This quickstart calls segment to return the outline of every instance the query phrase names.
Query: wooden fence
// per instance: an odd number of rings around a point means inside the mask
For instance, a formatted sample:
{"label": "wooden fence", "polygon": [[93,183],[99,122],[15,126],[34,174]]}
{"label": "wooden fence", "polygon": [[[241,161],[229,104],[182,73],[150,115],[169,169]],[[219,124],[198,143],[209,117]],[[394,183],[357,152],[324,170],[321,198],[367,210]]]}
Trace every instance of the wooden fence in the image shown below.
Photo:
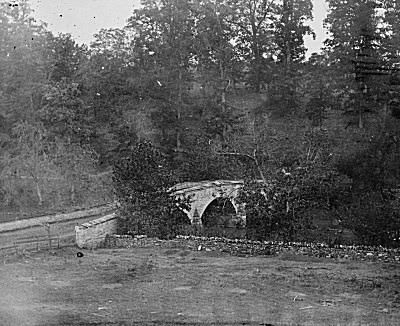
{"label": "wooden fence", "polygon": [[61,248],[62,247],[75,245],[75,226],[89,220],[104,216],[115,210],[114,204],[109,204],[93,208],[65,214],[60,214],[42,217],[9,223],[4,223],[0,224],[0,255],[9,255],[22,253],[28,251],[35,251]]}
{"label": "wooden fence", "polygon": [[13,231],[25,229],[43,225],[47,223],[53,224],[54,223],[64,222],[70,220],[76,220],[84,218],[91,216],[96,216],[114,211],[115,209],[115,203],[108,203],[108,204],[97,206],[87,209],[80,210],[68,213],[56,214],[42,216],[38,217],[19,220],[12,222],[0,223],[0,233]]}

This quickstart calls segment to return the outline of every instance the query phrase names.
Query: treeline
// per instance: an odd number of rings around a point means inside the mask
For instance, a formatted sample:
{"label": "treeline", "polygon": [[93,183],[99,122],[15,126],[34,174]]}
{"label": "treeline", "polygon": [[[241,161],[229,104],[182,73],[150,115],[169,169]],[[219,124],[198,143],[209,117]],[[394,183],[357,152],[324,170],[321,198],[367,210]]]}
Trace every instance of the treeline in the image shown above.
{"label": "treeline", "polygon": [[[78,45],[70,35],[54,35],[47,30],[45,24],[34,21],[27,0],[17,4],[2,3],[0,13],[0,98],[1,194],[3,205],[9,207],[49,206],[106,200],[112,198],[110,169],[125,157],[129,157],[138,142],[151,141],[165,157],[177,182],[213,179],[264,179],[265,185],[272,181],[283,193],[279,214],[305,212],[314,197],[341,217],[353,216],[356,222],[365,202],[371,202],[371,193],[386,208],[394,204],[388,190],[398,187],[399,175],[399,101],[400,2],[396,0],[330,0],[328,16],[325,23],[329,33],[322,52],[305,59],[304,37],[314,34],[308,23],[312,20],[312,4],[310,0],[209,0],[199,1],[164,0],[142,2],[141,8],[134,10],[124,29],[99,30],[90,46]],[[308,191],[307,200],[301,194]],[[394,209],[387,212],[392,217]]]}
{"label": "treeline", "polygon": [[207,1],[201,2],[173,1],[144,1],[141,9],[135,10],[123,29],[100,30],[90,47],[77,45],[70,35],[54,35],[47,30],[45,24],[34,21],[28,0],[17,3],[1,2],[0,53],[1,84],[0,89],[2,198],[6,205],[26,206],[64,200],[71,202],[78,201],[80,188],[95,188],[99,172],[106,171],[140,139],[150,140],[159,146],[180,171],[182,179],[212,179],[222,177],[235,177],[242,172],[234,166],[221,168],[225,159],[214,157],[214,147],[227,147],[231,137],[245,125],[242,111],[228,106],[227,95],[237,84],[258,91],[266,86],[267,70],[283,67],[288,71],[291,63],[300,63],[304,56],[303,36],[311,31],[305,24],[305,20],[311,17],[311,1],[277,4],[266,1]]}

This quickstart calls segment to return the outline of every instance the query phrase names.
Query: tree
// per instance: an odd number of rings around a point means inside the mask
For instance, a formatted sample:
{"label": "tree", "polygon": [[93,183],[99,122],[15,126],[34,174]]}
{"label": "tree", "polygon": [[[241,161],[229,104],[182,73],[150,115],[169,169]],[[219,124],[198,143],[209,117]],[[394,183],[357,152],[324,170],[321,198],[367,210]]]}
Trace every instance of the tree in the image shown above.
{"label": "tree", "polygon": [[[37,197],[37,205],[42,206],[44,202],[42,186],[44,187],[49,179],[57,177],[56,167],[47,154],[49,145],[46,141],[46,132],[40,123],[31,124],[25,121],[16,124],[13,130],[13,134],[15,141],[13,150],[9,153],[3,156],[2,161],[4,167],[2,173],[2,177],[7,179],[14,178],[16,180],[21,178],[25,179],[32,180],[34,185],[34,190]],[[16,197],[15,188],[11,189],[12,195]],[[14,182],[16,186],[18,182]]]}
{"label": "tree", "polygon": [[398,18],[400,14],[400,4],[398,0],[389,0],[383,2],[383,8],[385,11],[385,20],[387,28],[386,36],[383,41],[384,55],[385,59],[388,63],[388,66],[392,69],[389,83],[386,106],[391,109],[392,116],[399,118],[400,116],[400,108],[399,104],[400,100],[400,91],[398,86],[400,85],[400,59],[399,55],[400,47],[400,23]]}
{"label": "tree", "polygon": [[181,225],[189,223],[187,215],[182,211],[190,209],[187,198],[175,198],[170,192],[175,183],[172,172],[168,167],[167,163],[163,155],[149,143],[143,142],[137,144],[130,155],[116,163],[113,170],[113,182],[116,197],[119,203],[119,212],[123,231],[134,234],[146,234],[150,236],[157,236],[163,238],[168,238],[174,236]]}
{"label": "tree", "polygon": [[[345,184],[336,169],[331,154],[332,140],[328,138],[324,131],[312,129],[304,135],[304,130],[294,135],[293,131],[289,140],[287,136],[287,121],[285,131],[281,140],[279,134],[266,134],[271,144],[265,141],[260,143],[265,162],[261,167],[266,177],[262,180],[246,182],[240,197],[240,202],[245,204],[248,237],[260,239],[300,240],[309,237],[312,218],[316,211],[334,211],[341,199],[342,188]],[[289,126],[294,128],[294,124]]]}
{"label": "tree", "polygon": [[369,103],[379,91],[379,87],[383,86],[381,82],[376,83],[377,75],[377,71],[381,65],[379,51],[382,44],[382,36],[386,32],[380,27],[386,25],[381,23],[381,18],[377,10],[380,5],[378,1],[372,0],[355,1],[353,0],[329,0],[330,11],[326,20],[325,24],[328,28],[331,35],[325,42],[331,63],[342,74],[342,88],[347,89],[351,97],[355,97],[354,101],[355,105],[353,109],[358,116],[358,124],[359,128],[364,128],[364,112],[377,104]]}
{"label": "tree", "polygon": [[319,165],[319,163],[303,162],[303,164],[291,168],[279,170],[271,176],[270,182],[266,184],[259,182],[246,182],[239,195],[238,202],[245,205],[247,237],[259,240],[266,240],[277,239],[287,241],[299,240],[306,230],[312,228],[312,221],[310,213],[313,208],[328,210],[333,206],[338,199],[335,189],[337,180],[337,173],[332,169],[327,169]]}
{"label": "tree", "polygon": [[387,31],[384,40],[384,42],[387,59],[390,63],[395,64],[400,62],[400,59],[398,55],[398,51],[400,50],[400,22],[398,18],[400,13],[400,2],[397,0],[384,0],[382,4],[384,12],[384,20],[387,24]]}
{"label": "tree", "polygon": [[[160,96],[161,103],[160,107],[162,111],[157,116],[159,122],[164,124],[164,142],[169,148],[174,147],[176,152],[180,152],[182,148],[182,123],[186,109],[190,106],[185,99],[190,77],[189,69],[192,63],[193,55],[193,43],[195,21],[190,8],[190,3],[182,0],[167,0],[163,1],[142,1],[142,9],[137,9],[129,19],[126,28],[134,34],[133,45],[138,51],[138,55],[140,62],[141,73],[145,75],[148,83],[159,89],[155,94]],[[173,130],[173,136],[166,131]]]}
{"label": "tree", "polygon": [[238,157],[233,155],[222,155],[216,152],[212,145],[210,147],[210,142],[213,143],[210,139],[210,135],[198,134],[190,134],[195,139],[189,140],[192,145],[185,152],[185,156],[173,166],[174,172],[179,179],[179,182],[193,181],[216,180],[222,179],[235,180],[243,178],[247,172],[250,176],[255,176],[252,173],[254,168],[248,161],[238,159]]}
{"label": "tree", "polygon": [[298,112],[302,105],[301,101],[302,95],[299,91],[305,81],[303,61],[304,61],[306,49],[304,45],[304,37],[308,34],[313,34],[311,27],[307,25],[307,22],[312,19],[312,3],[308,0],[284,0],[277,5],[274,23],[275,31],[274,42],[275,46],[273,54],[276,59],[276,63],[272,65],[271,72],[272,77],[268,87],[270,100],[268,104],[273,107],[278,114],[282,116],[287,116]]}
{"label": "tree", "polygon": [[240,51],[239,56],[244,58],[245,62],[249,64],[250,83],[253,87],[255,91],[259,92],[264,81],[266,69],[268,69],[268,58],[272,55],[274,47],[273,37],[274,33],[274,22],[277,7],[274,0],[228,0],[227,5],[231,7],[233,11],[230,22],[235,30],[235,37],[233,40]]}
{"label": "tree", "polygon": [[27,1],[20,1],[17,6],[9,6],[9,3],[0,3],[2,15],[0,25],[0,100],[1,106],[0,113],[11,124],[19,120],[29,120],[34,116],[34,112],[40,104],[40,88],[47,79],[48,73],[48,67],[42,52],[45,43],[46,33],[43,26],[36,23],[31,16],[31,10]]}
{"label": "tree", "polygon": [[317,127],[322,128],[324,120],[327,118],[327,112],[334,107],[333,94],[333,87],[334,89],[336,79],[333,71],[329,68],[326,56],[313,53],[306,64],[304,66],[303,75],[302,73],[303,81],[301,88],[301,92],[305,101],[305,112],[313,127]]}
{"label": "tree", "polygon": [[47,34],[43,25],[37,24],[31,16],[31,10],[27,1],[21,1],[17,3],[0,2],[0,116],[6,128],[2,129],[8,135],[2,137],[8,144],[2,158],[2,175],[7,178],[26,178],[33,181],[38,204],[42,205],[44,201],[41,179],[54,176],[54,168],[45,153],[46,144],[44,140],[46,136],[46,132],[38,120],[36,114],[41,101],[41,88],[46,83],[49,70],[43,51]]}
{"label": "tree", "polygon": [[[82,103],[76,112],[80,116],[81,126],[81,133],[86,132],[87,141],[99,155],[99,162],[103,168],[108,168],[112,165],[114,160],[119,160],[118,152],[125,141],[134,141],[136,137],[134,128],[129,125],[131,112],[136,113],[138,109],[141,89],[146,87],[134,78],[139,74],[135,59],[134,52],[130,47],[130,39],[128,33],[123,29],[103,29],[96,34],[90,48],[87,52],[87,59],[83,60],[78,69],[73,83],[77,85],[78,98]],[[128,139],[121,139],[122,133]]]}
{"label": "tree", "polygon": [[64,142],[60,139],[57,139],[51,143],[48,155],[52,163],[57,168],[57,173],[63,180],[68,188],[70,196],[65,200],[68,204],[85,203],[97,197],[95,196],[90,196],[94,193],[101,193],[102,189],[98,189],[102,187],[101,174],[97,174],[98,156],[89,146],[72,143]]}
{"label": "tree", "polygon": [[46,142],[49,144],[46,153],[51,158],[53,163],[57,168],[59,173],[69,186],[70,190],[70,203],[76,202],[76,195],[79,189],[87,187],[91,184],[98,184],[97,180],[89,180],[89,174],[94,173],[98,160],[98,155],[94,152],[92,139],[93,133],[92,129],[95,123],[88,114],[87,110],[87,106],[81,98],[81,92],[78,84],[70,81],[65,78],[58,82],[49,82],[44,88],[42,103],[37,115],[46,131]]}
{"label": "tree", "polygon": [[46,33],[46,42],[43,53],[48,64],[51,68],[47,79],[57,82],[61,82],[63,80],[70,82],[76,81],[81,67],[87,60],[88,51],[85,45],[80,46],[73,40],[71,34],[59,34],[57,37],[50,33]]}
{"label": "tree", "polygon": [[[54,36],[46,30],[45,24],[37,23],[31,16],[32,12],[27,1],[20,1],[16,3],[0,3],[0,120],[5,134],[1,137],[3,149],[1,165],[1,173],[5,180],[13,180],[14,184],[9,187],[10,191],[22,191],[22,194],[13,193],[14,198],[31,198],[32,189],[35,196],[35,202],[25,201],[27,207],[37,204],[43,207],[47,204],[53,206],[62,202],[60,194],[64,194],[66,189],[71,188],[71,201],[67,200],[68,204],[75,201],[77,190],[87,183],[83,179],[94,170],[97,161],[90,158],[91,149],[81,147],[89,144],[88,134],[93,124],[88,121],[88,107],[82,98],[82,79],[79,75],[83,64],[87,61],[87,49],[76,44],[69,35]],[[83,155],[87,161],[83,162]]]}
{"label": "tree", "polygon": [[218,100],[210,101],[210,107],[206,108],[211,117],[206,123],[218,122],[213,127],[220,137],[222,142],[226,142],[229,129],[232,128],[232,123],[234,119],[232,112],[228,107],[227,100],[227,93],[230,85],[230,81],[236,78],[235,74],[238,66],[241,66],[232,41],[235,37],[231,21],[233,12],[231,7],[229,7],[225,1],[202,1],[197,6],[193,5],[192,9],[198,22],[197,26],[196,55],[198,61],[196,69],[198,74],[202,73],[201,79],[207,82],[203,84],[211,84],[219,96]]}
{"label": "tree", "polygon": [[49,140],[55,141],[57,138],[69,144],[87,144],[91,133],[87,114],[86,113],[86,105],[80,97],[81,93],[78,84],[69,82],[64,79],[62,81],[50,83],[43,87],[43,96],[41,106],[37,113],[38,116],[48,132]]}
{"label": "tree", "polygon": [[397,163],[400,156],[400,146],[399,121],[392,121],[392,123],[386,125],[385,132],[372,137],[366,147],[350,154],[338,162],[338,168],[341,173],[347,175],[352,181],[352,188],[354,193],[361,193],[370,192],[383,193],[389,189],[396,188],[400,181],[400,169]]}
{"label": "tree", "polygon": [[276,32],[277,53],[278,61],[284,64],[285,70],[289,69],[291,64],[301,62],[305,57],[306,49],[304,45],[304,36],[308,34],[313,34],[311,27],[304,24],[313,18],[312,13],[313,6],[311,0],[283,0],[282,4],[278,9],[278,19],[275,24]]}

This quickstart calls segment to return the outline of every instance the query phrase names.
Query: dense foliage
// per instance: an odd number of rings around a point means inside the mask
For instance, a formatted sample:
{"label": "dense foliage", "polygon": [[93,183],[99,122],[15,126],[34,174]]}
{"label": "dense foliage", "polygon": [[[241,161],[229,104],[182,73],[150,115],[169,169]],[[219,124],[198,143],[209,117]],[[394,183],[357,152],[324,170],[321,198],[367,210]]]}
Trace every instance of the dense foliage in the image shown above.
{"label": "dense foliage", "polygon": [[[78,45],[70,35],[52,35],[43,24],[35,21],[27,0],[11,6],[8,2],[0,2],[0,194],[3,210],[25,211],[90,204],[111,200],[111,169],[115,167],[116,188],[126,217],[136,214],[129,199],[143,185],[171,210],[170,202],[164,191],[175,182],[226,179],[262,180],[244,187],[243,201],[247,203],[249,229],[258,229],[257,238],[275,236],[291,239],[308,226],[310,220],[322,212],[351,229],[362,242],[387,243],[392,237],[377,219],[378,213],[395,230],[399,218],[395,200],[385,195],[398,187],[400,175],[398,166],[400,117],[399,0],[328,0],[329,10],[325,25],[329,34],[320,53],[306,57],[304,38],[311,35],[312,5],[311,0],[211,0],[197,1],[175,0],[143,0],[141,7],[133,11],[124,28],[99,30],[90,46]],[[149,232],[162,233],[158,227],[172,211],[160,214],[161,206],[143,204],[153,196],[148,195],[139,206],[143,212],[143,220],[155,215],[154,228],[141,226],[138,218],[131,218],[131,229],[148,228]],[[146,168],[154,170],[161,183],[152,186],[151,176],[145,176]],[[161,171],[153,164],[162,158],[170,168]],[[136,161],[132,153],[149,155],[149,161]],[[362,204],[367,197],[372,206],[385,207],[382,212]],[[148,140],[159,150],[143,145]],[[174,232],[169,225],[164,236]]]}
{"label": "dense foliage", "polygon": [[383,194],[378,192],[362,193],[354,196],[349,204],[342,207],[340,212],[344,219],[342,224],[354,232],[359,242],[365,245],[379,245],[387,247],[398,247],[400,239],[400,205],[398,195],[388,192]]}
{"label": "dense foliage", "polygon": [[171,195],[171,189],[176,183],[171,170],[162,154],[149,143],[145,142],[141,142],[134,147],[128,157],[123,158],[114,165],[113,178],[115,193],[119,207],[120,225],[122,232],[133,234],[143,234],[165,238],[173,237],[182,225],[190,223],[187,216],[182,209],[190,209],[189,201],[185,198],[176,198]]}
{"label": "dense foliage", "polygon": [[312,211],[334,210],[342,199],[346,184],[332,164],[331,159],[322,149],[322,145],[314,140],[314,145],[318,145],[318,151],[311,155],[297,155],[293,157],[283,157],[281,164],[282,168],[271,173],[267,183],[262,180],[246,182],[238,198],[239,202],[245,206],[247,236],[252,239],[260,240],[264,239],[287,240],[285,241],[303,240],[307,233],[306,231],[313,227],[312,222],[313,216]]}

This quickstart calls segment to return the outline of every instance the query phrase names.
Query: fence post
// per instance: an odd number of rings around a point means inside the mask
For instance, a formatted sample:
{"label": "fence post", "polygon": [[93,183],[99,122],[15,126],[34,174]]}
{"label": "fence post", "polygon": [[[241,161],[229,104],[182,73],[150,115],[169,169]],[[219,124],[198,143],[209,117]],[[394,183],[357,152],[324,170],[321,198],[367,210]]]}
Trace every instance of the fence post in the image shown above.
{"label": "fence post", "polygon": [[46,229],[48,235],[49,249],[51,249],[52,248],[51,243],[51,236],[50,225],[49,223],[45,223],[44,225]]}

